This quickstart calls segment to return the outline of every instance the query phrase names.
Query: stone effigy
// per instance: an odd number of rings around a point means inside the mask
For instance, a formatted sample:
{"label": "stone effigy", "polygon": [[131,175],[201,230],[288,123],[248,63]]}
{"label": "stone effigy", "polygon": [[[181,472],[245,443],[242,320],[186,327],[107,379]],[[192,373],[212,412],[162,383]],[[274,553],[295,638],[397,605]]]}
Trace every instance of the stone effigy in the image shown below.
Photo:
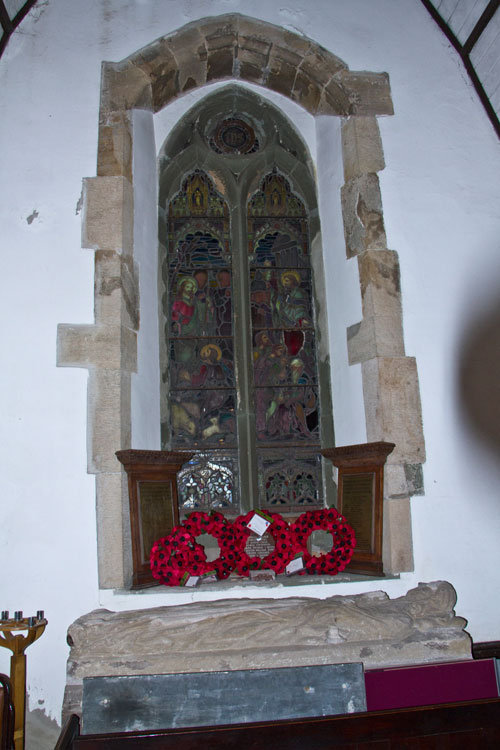
{"label": "stone effigy", "polygon": [[322,600],[306,598],[225,600],[116,613],[105,610],[96,610],[76,620],[69,628],[68,641],[71,647],[64,707],[64,713],[80,712],[83,678],[89,676],[180,673],[354,662],[361,662],[368,668],[471,658],[471,641],[464,629],[467,621],[454,615],[456,595],[452,585],[443,581],[420,585],[403,596],[392,600],[382,591],[350,596],[335,596]]}

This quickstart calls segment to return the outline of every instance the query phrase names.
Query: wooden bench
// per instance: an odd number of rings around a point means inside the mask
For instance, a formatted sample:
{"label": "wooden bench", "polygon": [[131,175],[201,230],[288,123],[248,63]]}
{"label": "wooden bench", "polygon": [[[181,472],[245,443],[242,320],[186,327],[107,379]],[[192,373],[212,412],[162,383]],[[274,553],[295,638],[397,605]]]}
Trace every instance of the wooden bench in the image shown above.
{"label": "wooden bench", "polygon": [[347,750],[429,750],[497,750],[500,746],[500,698],[390,711],[369,712],[339,716],[196,728],[175,729],[92,735],[79,735],[79,717],[72,715],[65,726],[55,750],[159,750],[273,750],[325,750],[338,747]]}

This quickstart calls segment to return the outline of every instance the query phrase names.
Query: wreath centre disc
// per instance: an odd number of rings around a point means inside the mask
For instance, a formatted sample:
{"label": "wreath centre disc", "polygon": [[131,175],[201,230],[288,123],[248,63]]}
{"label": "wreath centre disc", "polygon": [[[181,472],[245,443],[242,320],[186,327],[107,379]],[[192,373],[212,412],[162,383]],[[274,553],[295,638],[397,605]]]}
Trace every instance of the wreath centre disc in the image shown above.
{"label": "wreath centre disc", "polygon": [[220,547],[217,538],[207,533],[201,533],[195,537],[195,542],[201,545],[204,549],[205,554],[207,562],[211,562],[217,560],[220,554]]}
{"label": "wreath centre disc", "polygon": [[311,556],[316,557],[321,557],[322,555],[330,553],[334,544],[334,539],[332,534],[330,531],[321,529],[312,530],[307,539],[307,547]]}
{"label": "wreath centre disc", "polygon": [[247,555],[251,557],[258,557],[262,559],[274,551],[275,543],[270,533],[267,531],[262,537],[258,537],[254,534],[250,534],[247,540],[244,550]]}

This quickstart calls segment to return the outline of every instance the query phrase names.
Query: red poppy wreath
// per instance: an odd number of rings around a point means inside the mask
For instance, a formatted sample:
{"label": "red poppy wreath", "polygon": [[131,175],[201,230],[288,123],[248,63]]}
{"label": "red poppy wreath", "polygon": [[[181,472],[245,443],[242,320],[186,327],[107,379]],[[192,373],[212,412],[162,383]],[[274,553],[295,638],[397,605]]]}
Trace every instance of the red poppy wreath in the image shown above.
{"label": "red poppy wreath", "polygon": [[217,539],[220,551],[219,557],[212,561],[207,561],[202,544],[203,553],[205,558],[203,573],[215,570],[219,579],[226,579],[234,569],[237,561],[237,548],[236,535],[232,524],[219,512],[204,513],[199,510],[191,513],[182,525],[195,537],[205,533]]}
{"label": "red poppy wreath", "polygon": [[153,577],[164,585],[171,586],[181,585],[191,575],[199,575],[202,569],[202,564],[204,556],[204,551],[201,545],[197,544],[191,534],[182,527],[178,526],[174,528],[169,535],[156,541],[152,548],[150,558],[150,565]]}
{"label": "red poppy wreath", "polygon": [[[232,526],[220,513],[216,512],[210,514],[202,512],[193,512],[182,524],[174,528],[169,535],[155,542],[151,551],[150,564],[153,577],[165,585],[172,586],[181,585],[187,576],[198,576],[215,571],[219,579],[227,578],[235,567],[236,563],[236,543],[235,536]],[[204,547],[196,541],[196,537],[204,533],[213,536],[217,539],[220,550],[220,556],[215,560],[208,562]]]}
{"label": "red poppy wreath", "polygon": [[275,541],[275,547],[264,559],[257,556],[251,557],[246,553],[245,548],[248,539],[252,531],[248,528],[248,524],[255,511],[249,511],[246,515],[238,517],[232,524],[236,534],[238,559],[236,567],[239,574],[249,577],[250,570],[263,569],[272,569],[278,574],[283,573],[292,555],[293,542],[288,523],[277,513],[265,513],[272,521],[267,530]]}
{"label": "red poppy wreath", "polygon": [[[336,575],[342,571],[350,561],[356,544],[355,534],[353,529],[334,507],[322,510],[308,511],[302,514],[290,527],[293,543],[293,556],[297,553],[302,553],[303,557],[304,569],[298,572],[302,574]],[[330,551],[319,556],[315,556],[310,553],[307,546],[307,541],[311,533],[317,530],[323,530],[328,532],[332,535],[333,543]]]}

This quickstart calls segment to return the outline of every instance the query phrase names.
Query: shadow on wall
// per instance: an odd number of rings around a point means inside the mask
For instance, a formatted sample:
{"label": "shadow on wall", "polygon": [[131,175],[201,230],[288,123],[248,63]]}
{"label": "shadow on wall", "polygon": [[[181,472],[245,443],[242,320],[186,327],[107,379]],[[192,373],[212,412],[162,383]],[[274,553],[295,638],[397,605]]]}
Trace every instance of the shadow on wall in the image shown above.
{"label": "shadow on wall", "polygon": [[474,430],[485,445],[498,457],[500,453],[500,301],[499,301],[471,325],[463,341],[459,365],[459,399],[465,415]]}

